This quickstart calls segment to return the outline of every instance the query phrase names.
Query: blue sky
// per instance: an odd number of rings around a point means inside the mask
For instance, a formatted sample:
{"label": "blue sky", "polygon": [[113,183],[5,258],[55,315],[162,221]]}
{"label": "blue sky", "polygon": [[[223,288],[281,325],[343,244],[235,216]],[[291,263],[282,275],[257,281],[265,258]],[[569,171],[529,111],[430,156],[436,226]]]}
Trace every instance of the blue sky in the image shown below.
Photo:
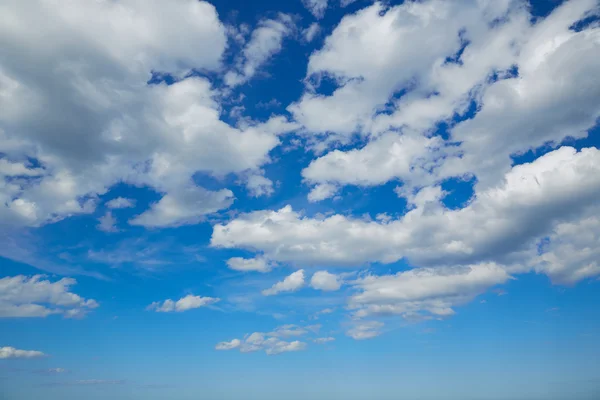
{"label": "blue sky", "polygon": [[600,256],[600,33],[598,0],[408,1],[325,0],[259,1],[134,0],[69,2],[8,0],[0,4],[0,399],[277,399],[487,399],[491,400],[596,399],[600,395],[599,296]]}

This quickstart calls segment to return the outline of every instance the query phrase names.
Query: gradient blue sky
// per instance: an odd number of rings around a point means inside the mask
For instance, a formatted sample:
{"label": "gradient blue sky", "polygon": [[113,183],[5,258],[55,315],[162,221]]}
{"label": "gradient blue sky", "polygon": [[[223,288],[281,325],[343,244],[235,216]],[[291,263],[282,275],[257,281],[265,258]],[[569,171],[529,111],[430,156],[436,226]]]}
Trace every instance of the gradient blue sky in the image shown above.
{"label": "gradient blue sky", "polygon": [[375,2],[363,0],[220,1],[104,0],[98,1],[8,0],[0,3],[0,400],[309,399],[592,400],[600,397],[599,293],[600,259],[600,5],[597,0],[501,0]]}

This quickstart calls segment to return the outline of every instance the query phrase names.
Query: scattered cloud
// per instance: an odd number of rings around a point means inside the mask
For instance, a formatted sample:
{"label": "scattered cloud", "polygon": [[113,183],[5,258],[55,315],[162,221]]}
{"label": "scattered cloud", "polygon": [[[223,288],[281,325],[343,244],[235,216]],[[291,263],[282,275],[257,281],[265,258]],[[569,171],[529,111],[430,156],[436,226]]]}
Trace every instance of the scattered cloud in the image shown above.
{"label": "scattered cloud", "polygon": [[54,314],[60,314],[67,318],[79,318],[84,316],[91,310],[98,307],[98,303],[92,299],[85,299],[69,291],[71,286],[77,283],[74,278],[63,278],[53,283],[42,275],[36,275],[29,277],[22,275],[0,278],[0,317],[44,317]]}
{"label": "scattered cloud", "polygon": [[249,259],[238,257],[234,257],[227,260],[227,264],[231,269],[239,271],[255,271],[265,273],[271,271],[275,264],[272,262],[260,257]]}
{"label": "scattered cloud", "polygon": [[385,325],[381,322],[375,321],[371,321],[367,322],[359,323],[350,328],[346,333],[347,335],[356,340],[362,340],[371,339],[380,335],[381,333],[381,328]]}
{"label": "scattered cloud", "polygon": [[116,226],[117,221],[114,217],[110,211],[106,212],[103,216],[98,219],[99,223],[97,226],[98,229],[104,232],[118,232],[118,228]]}
{"label": "scattered cloud", "polygon": [[329,343],[336,340],[335,339],[334,337],[323,337],[321,338],[317,338],[313,340],[314,343],[319,344],[324,344]]}
{"label": "scattered cloud", "polygon": [[226,350],[239,349],[240,352],[247,353],[258,351],[264,351],[268,355],[274,355],[286,352],[292,352],[304,350],[306,347],[306,343],[298,341],[285,341],[273,336],[259,332],[255,332],[249,335],[248,335],[242,340],[235,339],[229,342],[221,342],[216,345],[216,350]]}
{"label": "scattered cloud", "polygon": [[314,273],[311,279],[310,284],[311,287],[318,290],[329,291],[335,291],[340,289],[342,283],[337,275],[330,273],[326,271],[319,271]]}
{"label": "scattered cloud", "polygon": [[23,350],[17,349],[13,347],[0,347],[0,359],[23,358],[37,358],[47,356],[43,352],[30,350]]}
{"label": "scattered cloud", "polygon": [[324,17],[328,4],[328,0],[301,0],[306,8],[315,18],[320,19]]}
{"label": "scattered cloud", "polygon": [[226,84],[233,87],[244,83],[253,77],[262,66],[274,55],[282,50],[282,43],[284,38],[289,35],[295,30],[295,26],[291,16],[286,14],[280,13],[276,19],[264,19],[259,22],[259,26],[253,31],[250,39],[242,51],[237,63],[235,70],[228,71],[225,75],[224,79]]}
{"label": "scattered cloud", "polygon": [[510,279],[510,275],[500,266],[493,264],[483,264],[474,266],[458,267],[419,268],[391,275],[375,276],[371,275],[357,280],[352,284],[360,291],[349,299],[350,307],[356,310],[355,316],[360,318],[379,315],[403,315],[407,320],[411,320],[434,317],[439,318],[453,315],[455,312],[452,307],[465,304],[494,285],[502,284]]}
{"label": "scattered cloud", "polygon": [[219,298],[195,296],[190,294],[176,301],[169,299],[165,300],[162,302],[154,302],[147,307],[148,310],[159,312],[182,312],[214,304],[220,301]]}
{"label": "scattered cloud", "polygon": [[266,289],[261,292],[265,296],[271,296],[276,295],[282,292],[294,292],[302,288],[305,284],[305,277],[304,270],[299,270],[287,276],[283,281],[275,283],[270,289]]}
{"label": "scattered cloud", "polygon": [[109,201],[105,204],[107,208],[114,209],[131,208],[135,207],[136,203],[136,200],[134,199],[119,197],[118,197]]}

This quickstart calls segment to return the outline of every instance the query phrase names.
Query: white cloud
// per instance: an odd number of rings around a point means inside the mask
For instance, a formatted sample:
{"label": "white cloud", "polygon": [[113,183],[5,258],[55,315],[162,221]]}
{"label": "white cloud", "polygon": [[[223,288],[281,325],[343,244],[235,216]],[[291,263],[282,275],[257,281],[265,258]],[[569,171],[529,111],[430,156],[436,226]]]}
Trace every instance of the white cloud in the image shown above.
{"label": "white cloud", "polygon": [[317,338],[313,340],[314,343],[321,344],[325,344],[336,340],[335,339],[334,337],[324,337],[322,338]]}
{"label": "white cloud", "polygon": [[39,351],[26,350],[22,350],[11,347],[0,347],[0,359],[21,358],[36,358],[43,357],[46,355]]}
{"label": "white cloud", "polygon": [[239,349],[240,352],[247,353],[258,351],[264,351],[268,355],[274,355],[286,352],[292,352],[304,350],[306,347],[306,343],[297,340],[288,342],[280,339],[280,337],[299,336],[307,333],[307,331],[293,325],[276,328],[275,331],[270,333],[256,332],[245,336],[243,340],[235,339],[229,342],[221,342],[216,345],[215,350],[226,350]]}
{"label": "white cloud", "polygon": [[342,283],[338,276],[330,273],[326,271],[318,271],[313,274],[310,282],[310,286],[315,289],[319,290],[328,291],[335,291],[340,289]]}
{"label": "white cloud", "polygon": [[367,126],[378,109],[384,106],[392,94],[419,81],[427,75],[432,67],[458,51],[462,45],[458,33],[466,29],[476,35],[487,28],[487,24],[504,13],[505,9],[490,13],[490,7],[481,2],[470,1],[462,2],[428,1],[424,2],[408,2],[389,8],[378,2],[351,15],[345,16],[330,36],[326,38],[324,47],[310,56],[307,77],[318,82],[323,76],[331,77],[340,86],[330,95],[320,95],[311,83],[307,87],[307,91],[297,103],[291,105],[288,109],[311,133],[330,133],[340,140],[345,140],[351,135]]}
{"label": "white cloud", "polygon": [[97,226],[98,229],[104,232],[116,232],[119,230],[116,226],[117,221],[114,217],[110,211],[106,212],[103,216],[98,219],[99,223]]}
{"label": "white cloud", "polygon": [[312,188],[307,198],[311,202],[317,202],[334,196],[338,189],[335,185],[329,184],[320,184]]}
{"label": "white cloud", "polygon": [[126,198],[120,197],[118,197],[106,202],[106,207],[112,209],[131,208],[135,207],[136,202],[135,199]]}
{"label": "white cloud", "polygon": [[228,342],[222,342],[218,343],[215,347],[216,350],[230,350],[235,349],[240,347],[241,343],[242,342],[238,339],[234,339]]}
{"label": "white cloud", "polygon": [[[535,23],[523,2],[440,2],[434,1],[408,2],[381,12],[383,6],[378,3],[344,19],[327,39],[323,48],[311,55],[307,76],[318,80],[323,76],[333,77],[340,86],[331,96],[320,95],[310,82],[302,99],[288,108],[311,133],[330,135],[325,141],[314,141],[318,151],[357,132],[369,137],[364,147],[345,151],[333,151],[312,162],[303,172],[306,182],[314,186],[309,195],[310,202],[332,197],[343,185],[373,186],[397,179],[402,181],[406,190],[433,184],[449,177],[471,174],[477,177],[481,190],[496,185],[510,168],[510,154],[526,151],[549,142],[557,143],[567,136],[584,137],[600,116],[600,108],[594,100],[600,95],[600,85],[584,78],[600,74],[600,64],[594,55],[600,45],[600,28],[591,26],[579,33],[569,29],[574,22],[598,10],[595,0],[566,1],[546,19]],[[452,127],[452,117],[466,111],[472,99],[481,106],[475,117]],[[460,142],[459,146],[430,135],[441,121],[448,123],[452,142]],[[463,50],[456,62],[446,62],[446,58],[455,58],[462,45]],[[508,72],[513,68],[518,69],[518,77],[509,78]],[[421,45],[418,41],[431,39],[435,46]],[[395,100],[391,95],[402,90],[407,93]],[[500,78],[497,82],[489,78],[494,74]]]}
{"label": "white cloud", "polygon": [[394,275],[374,276],[369,276],[359,279],[352,284],[361,292],[354,295],[349,300],[350,307],[357,310],[354,315],[359,318],[380,315],[401,315],[410,320],[418,318],[442,317],[455,314],[452,307],[466,303],[492,286],[505,283],[510,277],[503,267],[493,264],[483,264],[463,267],[420,268],[398,273]]}
{"label": "white cloud", "polygon": [[600,60],[594,55],[600,52],[600,26],[579,32],[572,31],[568,28],[591,10],[598,12],[596,0],[582,0],[566,2],[531,30],[520,50],[517,61],[519,77],[498,81],[487,89],[480,100],[481,108],[474,118],[458,124],[452,131],[452,139],[461,142],[462,158],[453,160],[442,172],[447,175],[474,172],[481,187],[490,187],[511,167],[510,154],[524,152],[551,142],[558,143],[567,136],[580,138],[587,136],[587,131],[595,125],[600,115],[600,107],[596,100],[600,95],[600,83],[586,78],[600,74]]}
{"label": "white cloud", "polygon": [[276,295],[282,292],[292,292],[296,291],[304,286],[305,282],[304,283],[305,277],[304,270],[299,270],[287,276],[283,281],[275,283],[270,289],[266,289],[261,292],[265,296],[269,296]]}
{"label": "white cloud", "polygon": [[242,56],[238,59],[236,71],[230,71],[226,73],[224,79],[226,84],[230,86],[236,86],[245,82],[253,77],[257,72],[259,68],[269,61],[271,57],[282,50],[282,43],[284,38],[292,33],[295,28],[292,18],[288,15],[280,13],[277,19],[265,19],[259,22],[259,27],[254,30],[251,37],[242,52]]}
{"label": "white cloud", "polygon": [[273,182],[269,179],[261,175],[255,174],[248,177],[246,183],[246,187],[248,190],[250,195],[254,197],[266,196],[270,196],[274,191],[273,186]]}
{"label": "white cloud", "polygon": [[307,334],[309,330],[311,330],[315,327],[309,327],[303,328],[293,324],[287,324],[289,325],[284,325],[276,328],[273,332],[268,333],[269,336],[278,337],[282,337],[286,338],[289,337],[302,336]]}
{"label": "white cloud", "polygon": [[313,22],[308,28],[304,29],[302,33],[303,33],[305,41],[308,42],[312,42],[313,39],[318,35],[321,30],[320,26],[317,22]]}
{"label": "white cloud", "polygon": [[0,159],[0,176],[3,177],[9,176],[7,177],[25,176],[29,177],[43,175],[44,171],[38,168],[32,168],[25,163],[21,162],[11,162],[5,159]]}
{"label": "white cloud", "polygon": [[362,340],[371,339],[380,335],[381,333],[381,328],[385,325],[378,321],[369,321],[357,324],[347,331],[346,334],[352,338],[356,340]]}
{"label": "white cloud", "polygon": [[0,279],[0,317],[45,317],[52,314],[61,314],[68,318],[82,317],[90,310],[98,307],[98,303],[91,299],[85,299],[69,291],[70,287],[76,284],[76,280],[71,278],[63,278],[55,282],[44,279],[44,275],[37,275],[30,277],[19,275],[12,277],[5,277]]}
{"label": "white cloud", "polygon": [[62,368],[50,368],[46,370],[44,370],[45,373],[50,374],[62,374],[70,372],[66,369]]}
{"label": "white cloud", "polygon": [[323,18],[327,8],[328,4],[328,0],[302,0],[303,4],[307,9],[315,18],[319,19]]}
{"label": "white cloud", "polygon": [[190,295],[188,295],[176,301],[169,299],[162,302],[154,302],[147,307],[148,310],[153,310],[157,312],[182,312],[210,305],[220,301],[220,298],[205,297]]}
{"label": "white cloud", "polygon": [[440,202],[444,194],[439,187],[426,188],[410,198],[415,207],[400,218],[375,221],[370,221],[338,215],[326,217],[304,217],[289,206],[276,211],[258,211],[242,215],[224,225],[215,225],[211,242],[213,247],[242,248],[260,252],[269,260],[300,265],[336,265],[355,266],[371,262],[391,263],[405,257],[418,266],[461,265],[474,264],[484,261],[492,261],[500,264],[524,262],[524,254],[538,239],[547,235],[556,224],[568,222],[599,202],[596,194],[600,191],[600,151],[594,148],[583,149],[579,152],[567,146],[547,154],[530,163],[516,166],[506,174],[503,183],[478,193],[464,209],[448,210]]}
{"label": "white cloud", "polygon": [[258,257],[249,259],[238,257],[234,257],[227,260],[227,264],[231,269],[239,271],[255,271],[265,273],[271,271],[275,264],[269,261],[264,258]]}
{"label": "white cloud", "polygon": [[129,221],[130,225],[139,225],[150,228],[157,227],[176,227],[178,226],[197,223],[203,219],[205,215],[210,214],[229,207],[233,203],[234,199],[233,193],[229,189],[225,189],[218,191],[210,191],[196,186],[192,186],[170,194],[164,195],[157,203],[153,204],[149,210]]}
{"label": "white cloud", "polygon": [[583,279],[600,275],[600,235],[600,219],[597,215],[600,209],[596,208],[588,215],[578,220],[557,225],[549,236],[542,240],[540,255],[534,258],[536,272],[547,274],[555,283],[571,285]]}
{"label": "white cloud", "polygon": [[[0,5],[0,13],[13,21],[0,27],[0,149],[3,172],[20,174],[19,178],[0,182],[0,219],[5,224],[21,226],[38,226],[77,214],[94,212],[98,197],[118,183],[146,186],[164,195],[164,201],[138,221],[152,227],[163,223],[170,226],[201,220],[204,214],[227,207],[231,200],[222,200],[228,192],[191,196],[209,203],[195,211],[188,209],[198,205],[188,197],[192,178],[198,170],[219,178],[231,173],[250,176],[269,160],[268,152],[280,143],[277,135],[296,127],[279,116],[258,124],[248,120],[238,128],[221,121],[220,93],[207,78],[193,77],[181,79],[192,69],[217,71],[221,69],[221,58],[226,45],[226,33],[213,6],[203,1],[183,0],[167,5],[161,1],[83,2],[68,5],[61,2],[48,9],[42,2],[25,6],[20,2],[11,0]],[[179,80],[173,85],[147,83],[153,71],[158,74],[170,74]],[[182,215],[171,216],[171,203],[184,208]],[[34,159],[41,167],[30,169],[27,159]],[[97,22],[111,20],[110,28]]]}

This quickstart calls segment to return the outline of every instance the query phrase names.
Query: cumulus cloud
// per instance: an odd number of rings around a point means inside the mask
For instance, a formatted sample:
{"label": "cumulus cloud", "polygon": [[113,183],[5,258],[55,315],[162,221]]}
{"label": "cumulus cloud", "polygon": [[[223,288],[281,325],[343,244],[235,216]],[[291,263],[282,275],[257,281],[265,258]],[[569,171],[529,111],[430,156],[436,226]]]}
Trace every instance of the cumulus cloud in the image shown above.
{"label": "cumulus cloud", "polygon": [[355,325],[346,332],[347,335],[356,340],[362,340],[371,339],[380,335],[381,333],[381,328],[385,325],[381,322],[377,321],[370,321],[361,323]]}
{"label": "cumulus cloud", "polygon": [[600,275],[600,248],[597,244],[600,240],[600,219],[597,215],[600,209],[596,208],[588,215],[578,220],[557,225],[549,236],[540,242],[540,255],[534,258],[536,272],[547,274],[554,283],[571,285],[583,279]]}
{"label": "cumulus cloud", "polygon": [[69,278],[63,278],[53,283],[41,274],[29,277],[22,275],[10,277],[0,278],[0,317],[44,317],[54,314],[61,314],[65,317],[70,318],[83,317],[90,310],[98,307],[98,303],[92,299],[85,299],[69,291],[71,286],[77,283],[75,279]]}
{"label": "cumulus cloud", "polygon": [[320,25],[316,22],[311,24],[308,28],[304,29],[302,33],[303,33],[304,39],[307,42],[312,42],[313,39],[318,35],[321,30]]}
{"label": "cumulus cloud", "polygon": [[226,73],[224,79],[226,84],[230,86],[236,86],[245,82],[253,77],[261,66],[268,62],[271,57],[282,50],[283,39],[294,31],[295,27],[292,18],[286,14],[280,13],[276,19],[264,19],[259,22],[259,27],[254,30],[250,39],[244,48],[241,57],[238,59],[236,69]]}
{"label": "cumulus cloud", "polygon": [[274,266],[274,263],[264,258],[260,257],[253,258],[249,259],[238,257],[234,257],[227,260],[227,264],[231,269],[244,272],[251,271],[255,271],[265,273],[271,271]]}
{"label": "cumulus cloud", "polygon": [[306,8],[314,17],[318,19],[323,18],[327,8],[328,4],[328,0],[301,0]]}
{"label": "cumulus cloud", "polygon": [[105,206],[111,209],[132,208],[135,207],[136,202],[135,199],[125,198],[121,197],[117,197],[105,203]]}
{"label": "cumulus cloud", "polygon": [[98,229],[104,232],[116,232],[119,230],[116,226],[117,221],[116,219],[111,212],[106,212],[103,216],[98,219],[99,222],[97,226]]}
{"label": "cumulus cloud", "polygon": [[206,215],[228,207],[233,203],[234,198],[233,194],[230,190],[226,189],[215,192],[198,187],[190,187],[171,194],[167,194],[160,199],[157,203],[153,204],[149,210],[129,221],[131,225],[139,225],[150,228],[155,227],[174,227],[197,223]]}
{"label": "cumulus cloud", "polygon": [[282,292],[293,292],[298,290],[304,286],[305,282],[305,277],[304,270],[299,270],[287,276],[283,281],[278,282],[268,289],[263,290],[262,293],[265,296],[269,296],[276,295]]}
{"label": "cumulus cloud", "polygon": [[532,267],[531,252],[537,241],[546,235],[558,224],[572,221],[597,204],[597,194],[600,189],[600,150],[590,147],[579,151],[569,147],[562,147],[543,156],[530,163],[515,166],[504,177],[503,182],[494,187],[476,193],[468,205],[462,209],[450,210],[442,205],[443,191],[437,186],[423,189],[412,197],[413,208],[400,218],[375,221],[336,215],[325,217],[305,217],[288,206],[276,211],[258,211],[243,215],[225,224],[215,225],[210,244],[215,247],[238,248],[259,251],[270,260],[301,265],[337,265],[354,266],[372,262],[392,263],[404,257],[419,266],[468,265],[488,261],[504,264],[525,263]]}
{"label": "cumulus cloud", "polygon": [[[332,143],[343,142],[358,131],[366,138],[366,145],[348,150],[334,150],[312,161],[302,174],[312,189],[308,197],[310,201],[319,201],[334,196],[342,185],[374,186],[395,180],[403,181],[404,188],[424,187],[450,177],[473,175],[482,189],[494,186],[511,167],[511,156],[549,143],[557,144],[566,137],[584,138],[600,116],[600,109],[594,100],[600,93],[599,82],[589,82],[585,77],[598,75],[600,67],[596,56],[600,45],[600,29],[593,24],[578,32],[569,28],[577,21],[598,11],[595,0],[578,0],[564,3],[546,18],[534,21],[525,2],[450,2],[437,1],[407,2],[389,9],[377,3],[343,19],[319,50],[312,54],[309,61],[307,90],[300,100],[288,108],[310,133],[317,134],[328,133],[325,141],[316,140],[314,146],[323,151]],[[330,95],[319,94],[319,79],[331,76],[339,87]],[[472,101],[478,105],[475,117],[454,125],[452,118],[464,115]],[[447,124],[450,138],[431,137],[441,123]],[[434,46],[418,44],[422,40],[433,40]]]}
{"label": "cumulus cloud", "polygon": [[455,312],[452,307],[466,303],[492,286],[505,283],[511,277],[503,267],[493,264],[483,264],[473,266],[457,267],[420,268],[398,273],[394,275],[374,276],[369,276],[356,280],[352,285],[361,292],[351,297],[349,303],[350,308],[358,309],[354,315],[359,318],[380,315],[401,315],[410,320],[425,318],[450,316]]}
{"label": "cumulus cloud", "polygon": [[335,339],[334,337],[324,337],[322,338],[317,338],[313,340],[314,343],[319,344],[324,344],[329,343],[336,340]]}
{"label": "cumulus cloud", "polygon": [[182,312],[210,305],[220,301],[220,298],[205,297],[190,295],[188,295],[176,301],[169,299],[162,302],[154,302],[147,307],[148,310],[152,310],[158,312]]}
{"label": "cumulus cloud", "polygon": [[307,346],[305,342],[297,341],[286,341],[281,339],[281,337],[300,336],[308,333],[308,331],[294,325],[288,325],[277,328],[272,333],[255,332],[245,336],[243,340],[235,339],[229,342],[221,342],[216,345],[215,350],[226,350],[239,349],[240,352],[247,353],[258,351],[264,351],[269,355],[274,355],[286,352],[292,352],[304,350]]}
{"label": "cumulus cloud", "polygon": [[13,347],[0,347],[0,359],[21,358],[37,358],[47,356],[43,352],[30,350],[23,350],[17,349]]}
{"label": "cumulus cloud", "polygon": [[[11,226],[38,226],[71,216],[95,211],[98,197],[118,183],[147,186],[164,196],[152,209],[132,221],[149,227],[174,226],[202,221],[204,215],[229,207],[234,196],[227,190],[213,192],[194,188],[191,179],[197,171],[220,177],[231,173],[249,176],[270,160],[267,153],[279,143],[278,135],[296,127],[279,116],[260,124],[247,120],[241,127],[232,127],[221,120],[220,94],[205,77],[185,77],[191,69],[216,71],[221,69],[221,58],[227,42],[225,29],[212,5],[204,1],[182,0],[167,6],[163,1],[82,2],[74,4],[59,3],[47,9],[43,2],[26,5],[12,0],[1,5],[0,12],[13,22],[0,27],[0,147],[3,175],[18,174],[17,178],[0,183],[0,221]],[[167,73],[176,79],[172,86],[159,81]],[[248,54],[260,54],[261,45],[252,46]],[[153,73],[157,83],[147,84]],[[110,27],[97,21],[111,21]],[[35,160],[36,168],[30,165],[28,160]]]}
{"label": "cumulus cloud", "polygon": [[234,339],[228,342],[221,342],[216,345],[215,349],[218,350],[230,350],[235,349],[240,347],[241,343],[242,342],[238,339]]}
{"label": "cumulus cloud", "polygon": [[340,289],[342,283],[337,275],[330,273],[326,271],[319,271],[314,273],[311,279],[310,284],[311,287],[318,290],[329,291],[335,291]]}

